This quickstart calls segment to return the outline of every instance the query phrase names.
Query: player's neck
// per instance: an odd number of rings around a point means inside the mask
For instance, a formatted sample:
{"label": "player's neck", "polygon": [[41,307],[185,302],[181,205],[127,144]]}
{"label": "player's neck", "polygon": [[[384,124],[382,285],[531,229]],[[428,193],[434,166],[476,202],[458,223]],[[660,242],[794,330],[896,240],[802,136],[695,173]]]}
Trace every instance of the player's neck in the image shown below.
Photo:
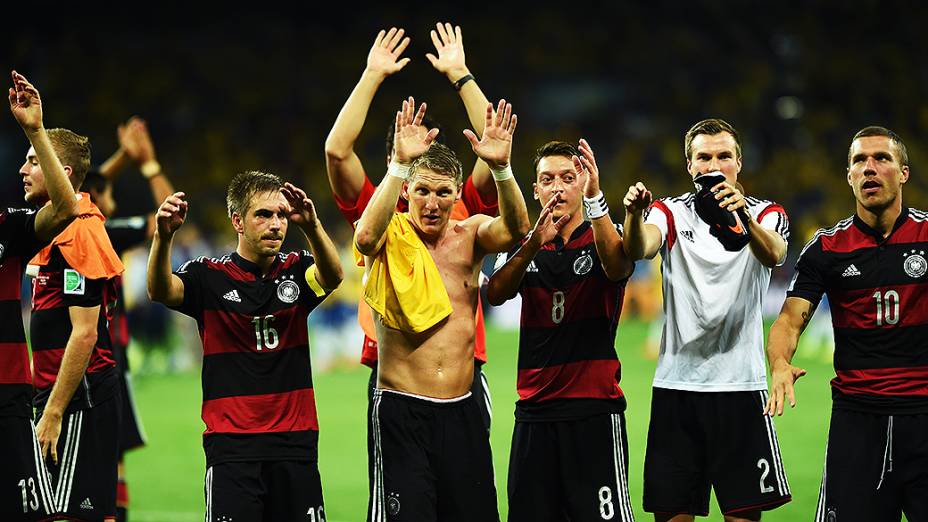
{"label": "player's neck", "polygon": [[262,277],[263,276],[267,275],[277,255],[271,256],[262,256],[248,250],[240,243],[236,250],[237,254],[244,259],[256,265],[260,269]]}
{"label": "player's neck", "polygon": [[857,214],[860,219],[871,228],[880,233],[885,238],[891,233],[902,210],[902,205],[901,198],[896,197],[888,206],[877,209],[869,209],[857,202]]}
{"label": "player's neck", "polygon": [[579,208],[571,217],[567,224],[558,232],[558,234],[566,244],[570,239],[575,230],[584,222],[583,213]]}

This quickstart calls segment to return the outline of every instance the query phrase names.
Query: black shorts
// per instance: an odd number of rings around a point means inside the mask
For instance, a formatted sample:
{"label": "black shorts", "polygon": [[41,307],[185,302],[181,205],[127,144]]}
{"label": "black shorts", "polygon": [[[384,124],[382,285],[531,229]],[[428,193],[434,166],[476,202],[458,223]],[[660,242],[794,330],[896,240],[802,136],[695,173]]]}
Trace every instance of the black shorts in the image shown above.
{"label": "black shorts", "polygon": [[121,395],[119,403],[120,407],[120,420],[118,441],[120,460],[125,452],[145,445],[145,437],[133,398],[133,392],[131,378],[127,368],[124,370],[117,367],[119,384]]}
{"label": "black shorts", "polygon": [[[492,414],[492,403],[487,379],[482,370],[482,363],[475,361],[474,380],[472,384],[471,392],[477,405],[489,437]],[[377,382],[377,369],[376,363],[370,375],[368,386],[367,442],[368,454],[368,492],[373,489],[373,462],[374,449],[372,425],[372,418],[373,398]],[[371,505],[369,503],[368,512],[370,512]]]}
{"label": "black shorts", "polygon": [[903,511],[909,521],[928,521],[928,414],[912,415],[881,415],[838,409],[833,409],[825,458],[825,466],[815,520],[824,522],[883,521],[900,521]]}
{"label": "black shorts", "polygon": [[598,415],[578,420],[549,422],[515,422],[510,456],[508,490],[510,522],[612,521],[621,522],[632,522],[634,518],[629,496],[627,479],[628,455],[624,413]]}
{"label": "black shorts", "polygon": [[8,521],[28,521],[45,520],[58,511],[51,479],[41,455],[32,420],[26,417],[0,417],[0,446],[2,453],[0,463],[0,520]]}
{"label": "black shorts", "polygon": [[374,392],[372,415],[374,446],[374,478],[368,520],[373,522],[400,521],[428,522],[435,521],[450,522],[457,521],[482,522],[499,520],[489,440],[476,403],[470,394],[460,398],[446,400],[432,399],[379,389]]}
{"label": "black shorts", "polygon": [[652,404],[644,473],[644,510],[651,513],[708,515],[710,488],[714,488],[722,513],[732,516],[751,511],[773,509],[790,501],[790,491],[783,466],[773,420],[762,412],[767,399],[767,391],[721,392],[698,392],[653,388]]}
{"label": "black shorts", "polygon": [[205,479],[206,522],[249,521],[258,522],[263,521],[272,522],[288,520],[311,522],[325,522],[325,516],[321,482],[317,464],[310,461],[272,461],[226,462],[207,467]]}
{"label": "black shorts", "polygon": [[116,517],[117,464],[118,460],[117,433],[119,422],[118,404],[120,399],[118,395],[90,408],[66,414],[62,420],[61,431],[57,444],[58,464],[47,458],[46,462],[53,479],[59,512],[71,519],[85,521],[100,521],[107,517]]}

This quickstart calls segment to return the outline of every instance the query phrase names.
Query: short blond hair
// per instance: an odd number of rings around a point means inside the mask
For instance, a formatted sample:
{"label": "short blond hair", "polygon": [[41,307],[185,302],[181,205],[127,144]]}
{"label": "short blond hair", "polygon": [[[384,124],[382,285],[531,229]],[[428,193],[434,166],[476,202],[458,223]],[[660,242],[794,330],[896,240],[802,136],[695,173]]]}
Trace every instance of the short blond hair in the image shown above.
{"label": "short blond hair", "polygon": [[77,134],[67,129],[55,128],[46,131],[58,158],[62,165],[71,167],[72,173],[70,179],[71,183],[75,190],[79,189],[85,178],[91,163],[91,149],[89,138]]}

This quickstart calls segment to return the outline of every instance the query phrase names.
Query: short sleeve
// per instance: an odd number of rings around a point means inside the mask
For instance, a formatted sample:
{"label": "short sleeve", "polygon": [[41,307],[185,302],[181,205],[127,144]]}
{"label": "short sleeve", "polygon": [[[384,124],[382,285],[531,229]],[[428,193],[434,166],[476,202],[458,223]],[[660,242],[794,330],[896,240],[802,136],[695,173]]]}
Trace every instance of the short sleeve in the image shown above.
{"label": "short sleeve", "polygon": [[37,211],[29,209],[17,209],[11,208],[6,210],[2,223],[4,227],[8,227],[8,236],[12,240],[6,247],[6,252],[2,253],[2,257],[18,256],[25,260],[30,259],[50,242],[38,239],[35,229],[35,223]]}
{"label": "short sleeve", "polygon": [[825,292],[826,286],[826,276],[827,272],[824,267],[824,255],[822,251],[820,239],[817,237],[804,248],[796,264],[794,276],[787,291],[787,297],[798,297],[806,300],[816,306]]}
{"label": "short sleeve", "polygon": [[660,232],[661,238],[661,246],[665,243],[669,228],[669,215],[668,217],[669,210],[662,202],[656,201],[648,208],[645,218],[644,223],[656,226]]}
{"label": "short sleeve", "polygon": [[473,182],[473,177],[469,176],[466,180],[462,188],[462,200],[465,206],[468,211],[469,215],[482,214],[493,216],[497,215],[499,211],[498,206],[498,201],[485,201],[476,187]]}
{"label": "short sleeve", "polygon": [[334,291],[334,289],[330,290],[324,288],[319,281],[317,275],[317,267],[315,263],[315,259],[309,251],[304,250],[300,252],[299,269],[304,277],[302,283],[306,285],[306,292],[301,294],[302,299],[309,307],[314,307],[318,304]]}
{"label": "short sleeve", "polygon": [[184,284],[184,297],[182,303],[178,306],[170,308],[189,316],[199,320],[201,318],[203,310],[205,280],[207,271],[206,259],[202,257],[188,261],[179,267],[174,273]]}
{"label": "short sleeve", "polygon": [[65,306],[72,307],[72,306],[90,308],[103,304],[103,299],[104,289],[107,279],[91,279],[87,278],[80,272],[64,262],[62,273],[62,302]]}
{"label": "short sleeve", "polygon": [[376,188],[365,174],[364,182],[356,200],[354,201],[346,201],[333,194],[337,206],[339,210],[352,227],[360,218],[367,205],[372,198]]}
{"label": "short sleeve", "polygon": [[771,204],[765,208],[758,214],[757,221],[763,228],[777,232],[787,242],[789,238],[789,220],[784,208],[778,204]]}

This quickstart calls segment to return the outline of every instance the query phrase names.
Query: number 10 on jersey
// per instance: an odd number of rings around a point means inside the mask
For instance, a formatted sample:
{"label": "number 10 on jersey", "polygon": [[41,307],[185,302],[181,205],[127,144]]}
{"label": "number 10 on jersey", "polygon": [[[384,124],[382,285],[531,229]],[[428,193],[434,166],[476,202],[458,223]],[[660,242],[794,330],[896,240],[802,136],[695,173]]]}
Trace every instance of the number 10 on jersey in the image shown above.
{"label": "number 10 on jersey", "polygon": [[271,350],[278,346],[279,339],[278,332],[271,325],[275,318],[273,315],[264,316],[257,316],[252,319],[255,328],[256,342],[256,348],[258,352],[264,349]]}

